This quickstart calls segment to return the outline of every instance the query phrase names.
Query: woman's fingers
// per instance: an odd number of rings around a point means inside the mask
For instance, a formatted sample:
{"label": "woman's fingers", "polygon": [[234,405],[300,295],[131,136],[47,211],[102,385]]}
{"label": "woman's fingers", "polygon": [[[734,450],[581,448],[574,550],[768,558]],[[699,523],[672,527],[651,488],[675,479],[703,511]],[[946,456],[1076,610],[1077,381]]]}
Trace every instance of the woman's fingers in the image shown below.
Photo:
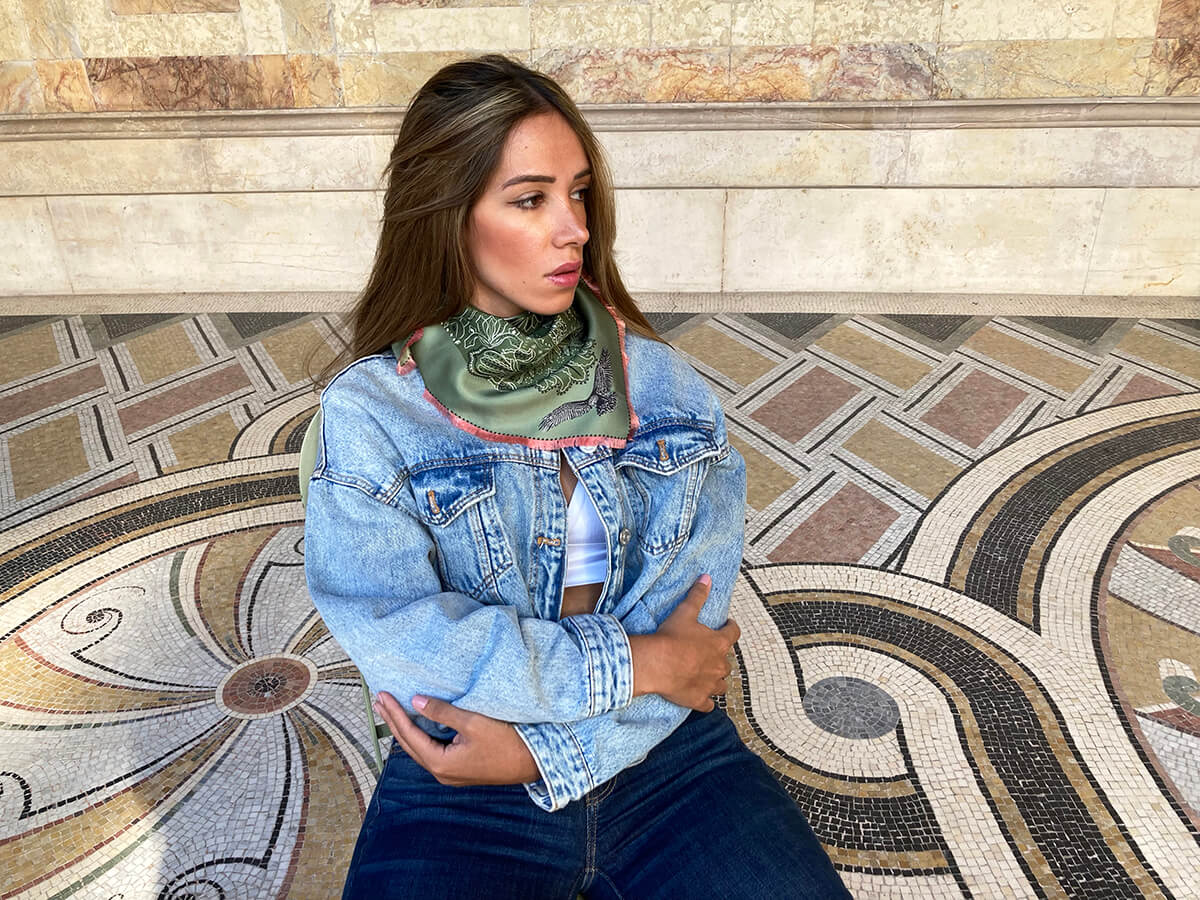
{"label": "woman's fingers", "polygon": [[413,722],[395,698],[386,692],[380,692],[373,706],[385,721],[394,736],[406,753],[428,771],[432,771],[443,746],[430,737]]}
{"label": "woman's fingers", "polygon": [[740,626],[731,618],[726,621],[726,624],[717,630],[728,640],[730,646],[737,642],[741,634]]}
{"label": "woman's fingers", "polygon": [[413,706],[427,718],[440,724],[445,725],[459,732],[469,731],[472,725],[485,717],[469,711],[460,709],[445,701],[416,694],[413,698]]}
{"label": "woman's fingers", "polygon": [[711,577],[707,574],[703,574],[690,588],[681,605],[687,608],[692,618],[696,618],[707,599],[711,588]]}

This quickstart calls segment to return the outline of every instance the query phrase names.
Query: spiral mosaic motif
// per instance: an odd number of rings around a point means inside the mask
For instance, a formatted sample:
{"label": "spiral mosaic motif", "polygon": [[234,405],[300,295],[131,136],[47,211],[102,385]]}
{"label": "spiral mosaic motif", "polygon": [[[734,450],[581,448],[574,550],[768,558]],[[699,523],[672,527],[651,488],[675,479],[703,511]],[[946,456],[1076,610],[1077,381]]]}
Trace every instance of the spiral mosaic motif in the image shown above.
{"label": "spiral mosaic motif", "polygon": [[[337,896],[349,850],[344,835],[355,832],[374,784],[358,676],[313,609],[304,584],[301,511],[294,497],[294,476],[269,459],[228,463],[189,473],[184,491],[169,478],[152,494],[141,488],[123,489],[65,509],[25,530],[21,552],[0,564],[9,599],[1,609],[6,636],[0,647],[0,693],[6,726],[24,733],[21,744],[5,746],[0,810],[8,836],[1,842],[10,889],[45,897],[72,883],[96,896],[117,896],[144,879],[147,857],[156,858],[160,898]],[[130,533],[118,523],[141,520],[146,527]],[[29,557],[41,561],[33,578]]]}

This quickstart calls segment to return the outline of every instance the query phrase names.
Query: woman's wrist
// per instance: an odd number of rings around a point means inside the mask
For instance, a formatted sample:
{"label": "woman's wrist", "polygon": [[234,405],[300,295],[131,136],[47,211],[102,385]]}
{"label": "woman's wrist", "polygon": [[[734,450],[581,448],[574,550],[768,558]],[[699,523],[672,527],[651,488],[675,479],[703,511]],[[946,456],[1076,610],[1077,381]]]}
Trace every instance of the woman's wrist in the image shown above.
{"label": "woman's wrist", "polygon": [[642,635],[628,635],[632,660],[633,676],[633,688],[632,693],[634,697],[657,692],[659,687],[658,670],[661,640],[654,634],[644,634]]}

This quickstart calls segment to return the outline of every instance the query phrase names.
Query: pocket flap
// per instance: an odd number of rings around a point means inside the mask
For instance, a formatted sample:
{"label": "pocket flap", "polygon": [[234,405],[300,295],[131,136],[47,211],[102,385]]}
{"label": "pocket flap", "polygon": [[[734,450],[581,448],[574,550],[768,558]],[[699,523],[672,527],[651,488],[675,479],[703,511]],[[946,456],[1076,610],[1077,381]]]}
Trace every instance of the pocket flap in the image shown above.
{"label": "pocket flap", "polygon": [[443,526],[454,520],[463,510],[482,500],[495,494],[493,467],[491,463],[462,464],[461,463],[434,466],[411,472],[410,478],[415,496],[419,515],[427,524]]}
{"label": "pocket flap", "polygon": [[645,431],[639,430],[619,453],[614,461],[615,466],[633,466],[651,472],[664,475],[673,473],[686,466],[700,460],[721,455],[722,447],[716,439],[713,429],[700,423],[673,423],[654,426]]}

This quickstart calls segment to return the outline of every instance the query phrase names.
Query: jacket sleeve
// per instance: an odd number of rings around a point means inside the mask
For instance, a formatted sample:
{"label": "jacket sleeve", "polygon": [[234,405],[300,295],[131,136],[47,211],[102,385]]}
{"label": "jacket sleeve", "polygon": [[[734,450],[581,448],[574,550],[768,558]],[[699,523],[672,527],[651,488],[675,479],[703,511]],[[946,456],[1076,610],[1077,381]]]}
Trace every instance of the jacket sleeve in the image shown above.
{"label": "jacket sleeve", "polygon": [[451,699],[457,706],[511,722],[564,721],[583,719],[627,705],[632,698],[632,660],[627,634],[614,615],[578,615],[559,622],[519,616],[512,607],[481,603],[468,595],[444,590],[431,559],[435,549],[425,523],[396,505],[387,503],[319,468],[309,484],[305,526],[305,570],[311,597],[330,631],[357,666],[372,689],[390,692],[428,733],[442,735],[448,730],[418,715],[410,706],[413,693]]}
{"label": "jacket sleeve", "polygon": [[[654,694],[636,697],[627,707],[575,721],[553,721],[515,726],[538,764],[541,780],[525,785],[531,799],[545,810],[557,810],[645,758],[649,751],[680,725],[691,711]],[[730,602],[742,559],[746,487],[744,460],[732,446],[726,456],[710,465],[701,486],[695,517],[689,538],[664,571],[635,606],[638,622],[627,616],[624,623],[629,633],[649,633],[665,620],[698,577],[706,571],[713,577],[709,595],[698,620],[711,628],[720,628],[727,620]],[[723,431],[723,418],[718,406],[717,413]]]}

